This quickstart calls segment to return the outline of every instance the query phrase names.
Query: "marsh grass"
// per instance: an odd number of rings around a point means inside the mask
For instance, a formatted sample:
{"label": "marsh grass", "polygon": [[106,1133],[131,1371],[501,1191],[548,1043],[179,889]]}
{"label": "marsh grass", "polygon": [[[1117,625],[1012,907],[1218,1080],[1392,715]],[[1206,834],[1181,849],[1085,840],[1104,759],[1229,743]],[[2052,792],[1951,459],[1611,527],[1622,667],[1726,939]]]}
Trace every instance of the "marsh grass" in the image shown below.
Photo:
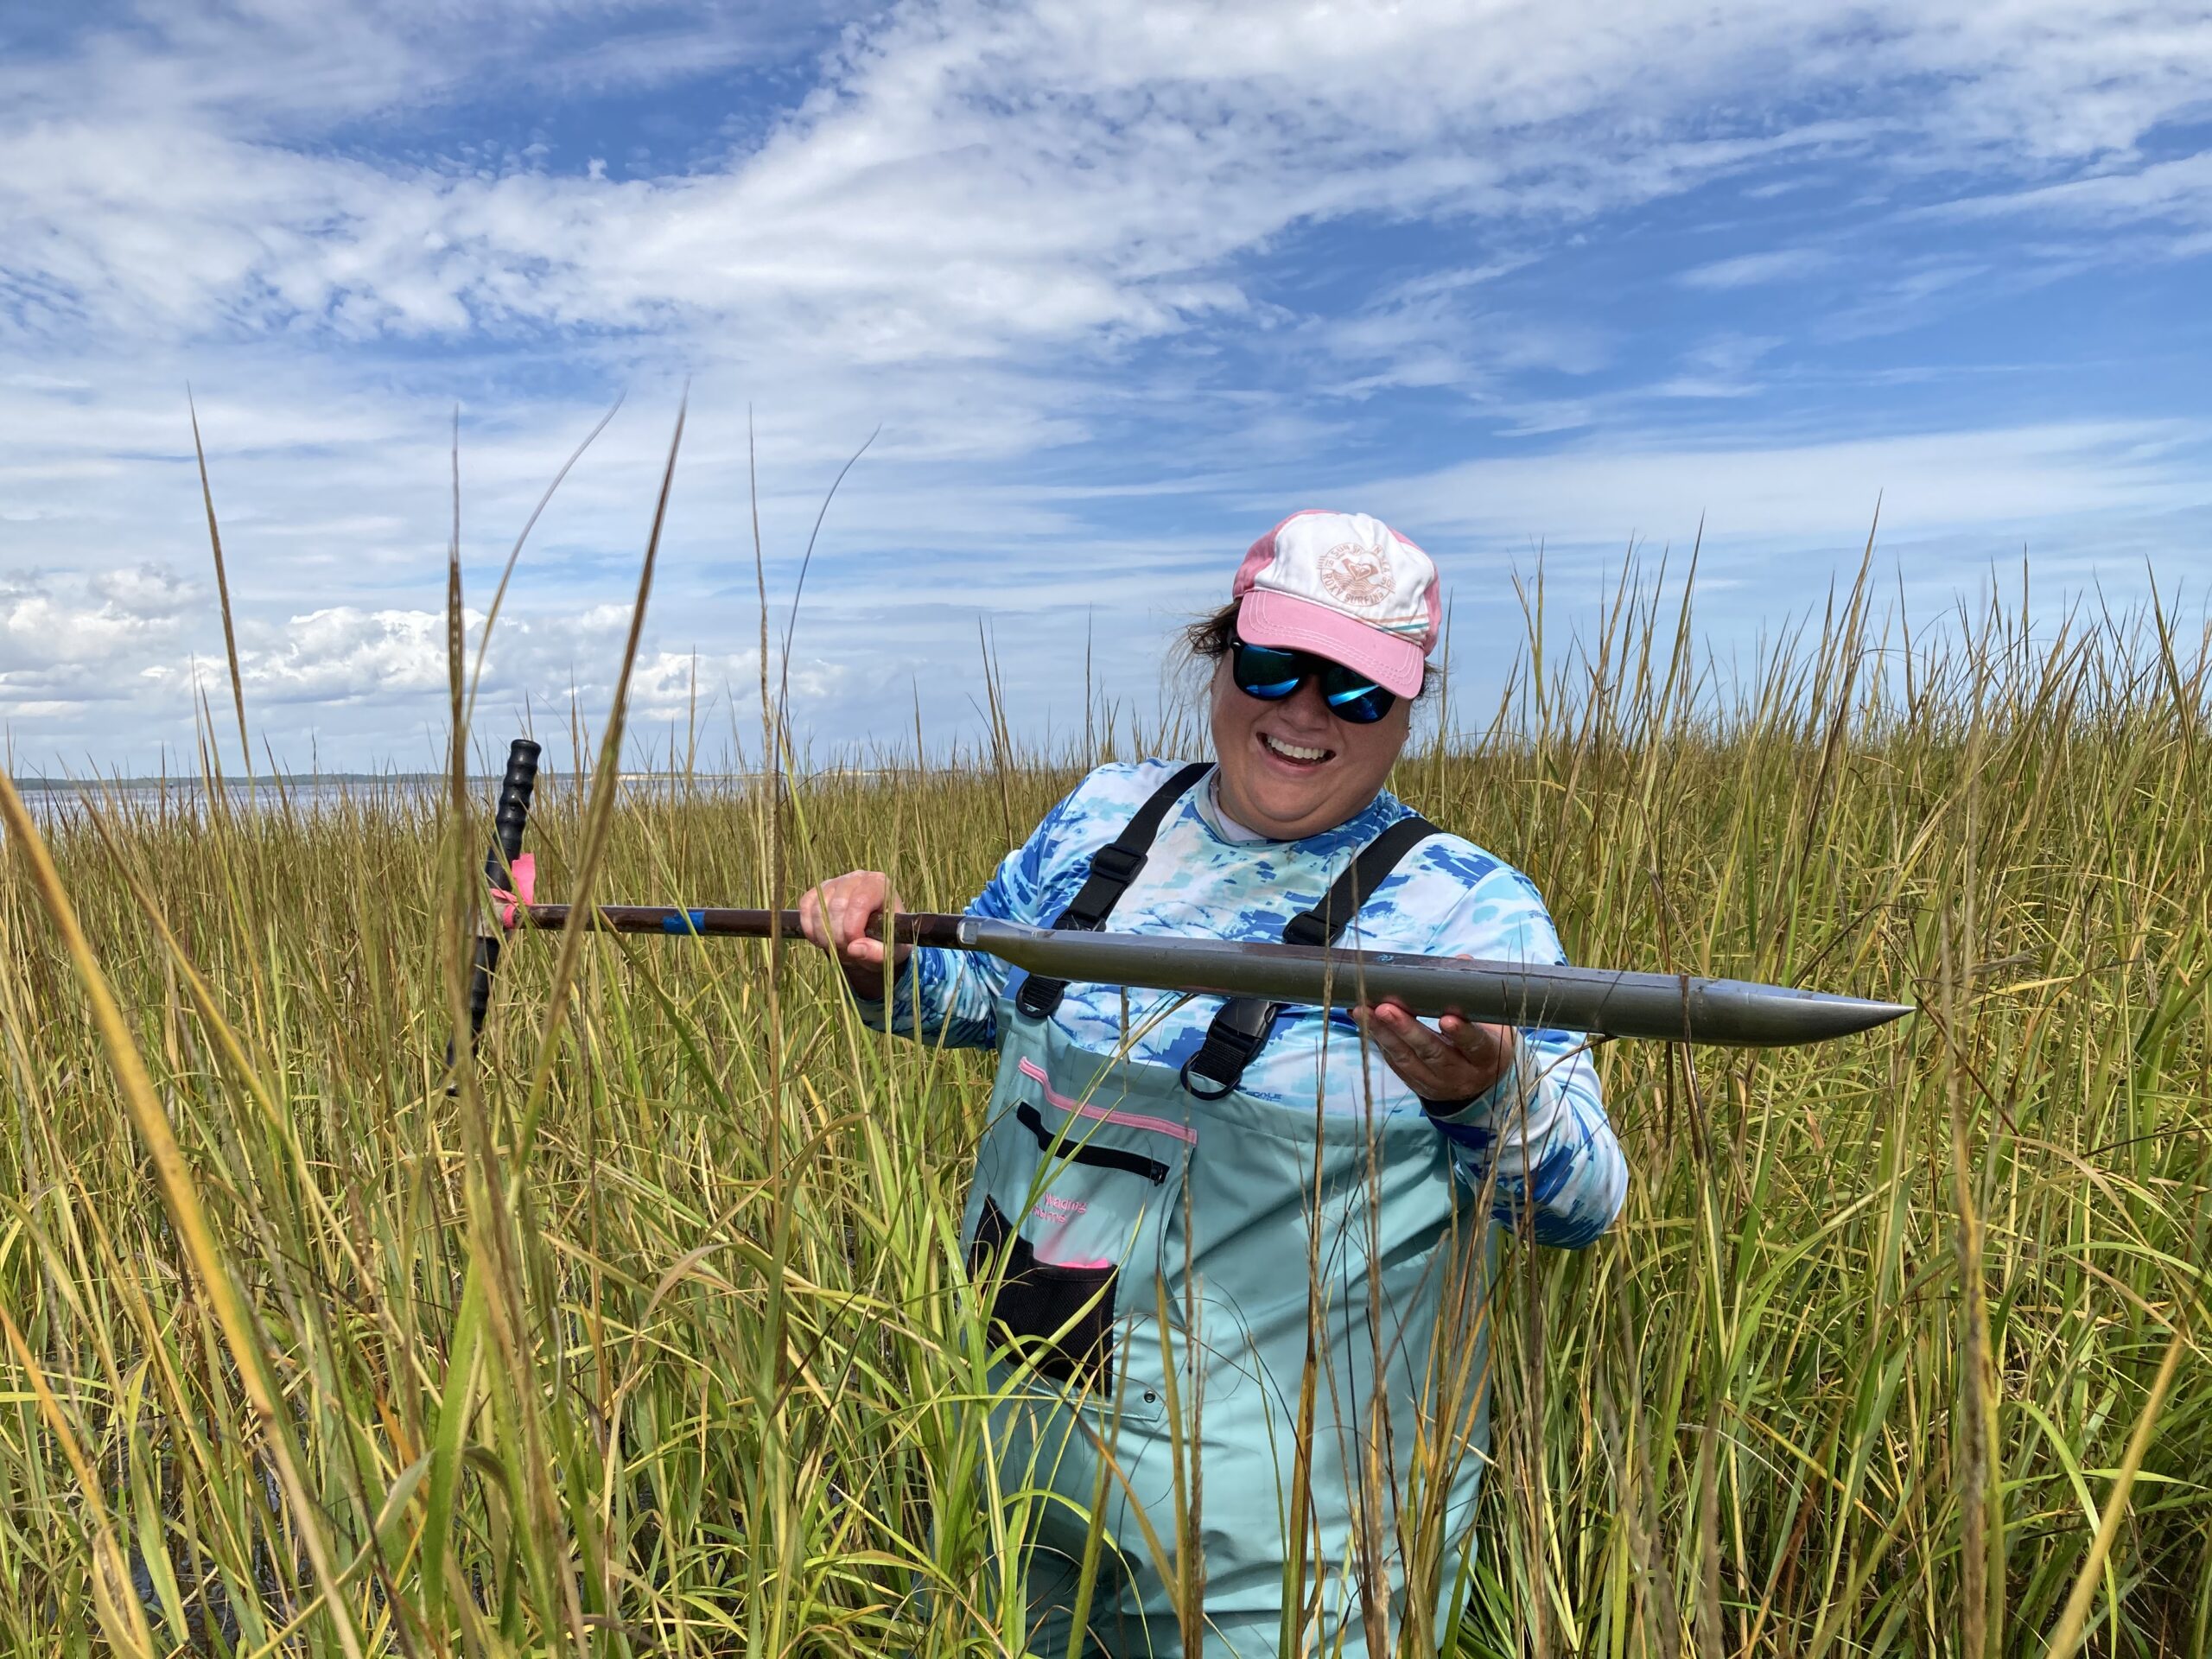
{"label": "marsh grass", "polygon": [[[1017,1536],[1031,1496],[988,1455],[988,1382],[956,1234],[989,1077],[980,1060],[868,1033],[818,961],[749,945],[525,936],[509,948],[477,1064],[449,1095],[444,1069],[488,806],[457,778],[459,799],[372,790],[311,811],[99,801],[47,823],[51,875],[19,809],[0,883],[0,1020],[10,1111],[0,1142],[0,1638],[12,1652],[987,1655],[1021,1650]],[[2212,1219],[2205,648],[2154,609],[2032,632],[2001,606],[1913,635],[1859,590],[1733,674],[1694,654],[1691,620],[1627,587],[1573,653],[1545,655],[1541,626],[1484,733],[1408,752],[1398,792],[1531,874],[1579,960],[1837,987],[1917,1001],[1919,1016],[1849,1044],[1759,1055],[1612,1044],[1599,1058],[1635,1176],[1617,1231],[1575,1255],[1509,1244],[1494,1300],[1497,1428],[1461,1651],[1508,1655],[2043,1655],[2070,1631],[2101,1655],[2202,1655],[2212,1648],[2212,1316],[2204,1270]],[[1091,760],[1192,741],[1094,723],[1079,753],[1024,753],[993,692],[991,741],[953,766],[790,772],[742,791],[681,784],[622,796],[549,772],[531,826],[542,895],[758,904],[856,864],[889,868],[917,906],[956,908]]]}

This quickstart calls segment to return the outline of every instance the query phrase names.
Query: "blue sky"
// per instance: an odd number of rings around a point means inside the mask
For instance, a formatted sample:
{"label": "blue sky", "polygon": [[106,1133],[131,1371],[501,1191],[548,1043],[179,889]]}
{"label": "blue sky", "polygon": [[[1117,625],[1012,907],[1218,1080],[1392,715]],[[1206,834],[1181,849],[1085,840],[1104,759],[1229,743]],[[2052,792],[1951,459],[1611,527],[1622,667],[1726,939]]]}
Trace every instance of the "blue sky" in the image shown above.
{"label": "blue sky", "polygon": [[758,632],[746,470],[751,420],[772,597],[787,599],[822,492],[874,432],[825,524],[790,664],[795,716],[823,747],[930,735],[975,734],[979,620],[1027,730],[1079,721],[1084,639],[1103,690],[1150,709],[1172,628],[1220,596],[1241,548],[1282,513],[1312,504],[1377,512],[1439,556],[1469,707],[1505,671],[1520,631],[1512,582],[1542,554],[1553,617],[1572,627],[1630,548],[1676,559],[1705,524],[1700,619],[1720,649],[1776,630],[1854,565],[1879,499],[1883,569],[1923,616],[2028,564],[2054,613],[2069,590],[2202,592],[2212,464],[2212,21],[2201,8],[2089,0],[1769,5],[1694,0],[1287,6],[918,3],[863,9],[463,0],[169,0],[143,6],[14,5],[0,14],[0,699],[17,767],[146,767],[190,749],[195,683],[223,709],[222,645],[184,406],[197,394],[237,606],[250,721],[286,765],[423,764],[442,727],[449,420],[459,406],[464,568],[477,607],[540,488],[608,404],[626,401],[543,519],[493,643],[483,727],[603,708],[679,391],[691,407],[639,687],[642,731],[705,708],[709,747],[757,721]]}

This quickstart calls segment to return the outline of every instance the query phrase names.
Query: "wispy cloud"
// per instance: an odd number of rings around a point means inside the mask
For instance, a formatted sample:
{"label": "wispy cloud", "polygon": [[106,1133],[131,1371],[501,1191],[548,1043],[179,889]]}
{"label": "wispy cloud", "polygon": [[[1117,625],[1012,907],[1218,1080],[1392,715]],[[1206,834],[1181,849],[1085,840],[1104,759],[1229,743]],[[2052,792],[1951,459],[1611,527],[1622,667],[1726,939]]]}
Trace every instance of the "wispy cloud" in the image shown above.
{"label": "wispy cloud", "polygon": [[1962,526],[2015,527],[2120,512],[2145,513],[2202,504],[2211,493],[2204,469],[2212,454],[2212,423],[2072,423],[1918,432],[1871,438],[1812,442],[1724,442],[1675,446],[1656,441],[1578,447],[1540,456],[1470,461],[1423,474],[1377,481],[1370,487],[1414,522],[1451,528],[1484,543],[1580,548],[1626,546],[1633,538],[1688,544],[1702,524],[1710,538],[1832,541],[1866,532],[1879,505],[1885,519],[1913,538]]}
{"label": "wispy cloud", "polygon": [[1835,255],[1821,249],[1803,247],[1735,256],[1700,265],[1682,273],[1679,280],[1688,287],[1713,289],[1727,289],[1795,279],[1829,270],[1839,263]]}
{"label": "wispy cloud", "polygon": [[2028,216],[2098,226],[2171,224],[2190,227],[2212,226],[2212,152],[2109,170],[2029,188],[1968,196],[1922,210],[1921,217],[1957,219]]}

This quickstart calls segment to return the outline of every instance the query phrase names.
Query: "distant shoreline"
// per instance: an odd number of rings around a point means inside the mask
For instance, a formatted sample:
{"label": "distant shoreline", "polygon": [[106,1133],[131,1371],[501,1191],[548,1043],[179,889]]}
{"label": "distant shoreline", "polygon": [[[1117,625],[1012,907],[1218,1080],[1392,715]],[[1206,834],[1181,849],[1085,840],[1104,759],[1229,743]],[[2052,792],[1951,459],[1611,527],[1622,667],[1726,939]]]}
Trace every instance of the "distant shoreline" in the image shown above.
{"label": "distant shoreline", "polygon": [[[325,789],[346,786],[376,786],[417,789],[448,787],[450,778],[443,772],[331,772],[261,774],[250,779],[226,776],[219,783],[226,791]],[[72,778],[43,776],[16,777],[11,779],[19,794],[96,794],[105,791],[202,792],[210,782],[199,776],[144,776]],[[751,784],[768,776],[761,772],[726,772],[657,771],[621,772],[617,781],[625,785],[690,784],[702,786]],[[910,775],[918,770],[933,773],[970,771],[966,767],[830,767],[782,774],[798,780],[823,777]],[[467,785],[493,789],[502,782],[503,773],[468,774]],[[541,778],[578,774],[557,774],[550,767],[541,770]]]}
{"label": "distant shoreline", "polygon": [[[194,776],[137,776],[75,778],[37,776],[12,778],[15,787],[21,792],[93,792],[108,789],[147,791],[165,788],[197,791],[207,786],[208,780]],[[224,788],[310,787],[348,784],[442,785],[448,781],[443,773],[321,772],[260,775],[250,779],[226,777],[220,782]],[[471,775],[468,782],[497,781],[497,775]]]}

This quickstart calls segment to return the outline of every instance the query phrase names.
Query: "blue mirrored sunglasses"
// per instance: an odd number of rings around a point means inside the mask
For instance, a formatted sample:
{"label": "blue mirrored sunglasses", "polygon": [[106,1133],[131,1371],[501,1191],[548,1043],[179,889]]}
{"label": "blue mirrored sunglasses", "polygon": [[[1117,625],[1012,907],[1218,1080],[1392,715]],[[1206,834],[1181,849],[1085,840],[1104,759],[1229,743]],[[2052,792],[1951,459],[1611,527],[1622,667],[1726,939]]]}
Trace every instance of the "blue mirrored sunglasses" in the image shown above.
{"label": "blue mirrored sunglasses", "polygon": [[1395,695],[1344,665],[1302,652],[1255,645],[1232,637],[1231,677],[1239,690],[1262,701],[1281,701],[1290,696],[1309,678],[1318,677],[1320,693],[1332,714],[1351,724],[1368,724],[1381,720],[1394,707]]}

